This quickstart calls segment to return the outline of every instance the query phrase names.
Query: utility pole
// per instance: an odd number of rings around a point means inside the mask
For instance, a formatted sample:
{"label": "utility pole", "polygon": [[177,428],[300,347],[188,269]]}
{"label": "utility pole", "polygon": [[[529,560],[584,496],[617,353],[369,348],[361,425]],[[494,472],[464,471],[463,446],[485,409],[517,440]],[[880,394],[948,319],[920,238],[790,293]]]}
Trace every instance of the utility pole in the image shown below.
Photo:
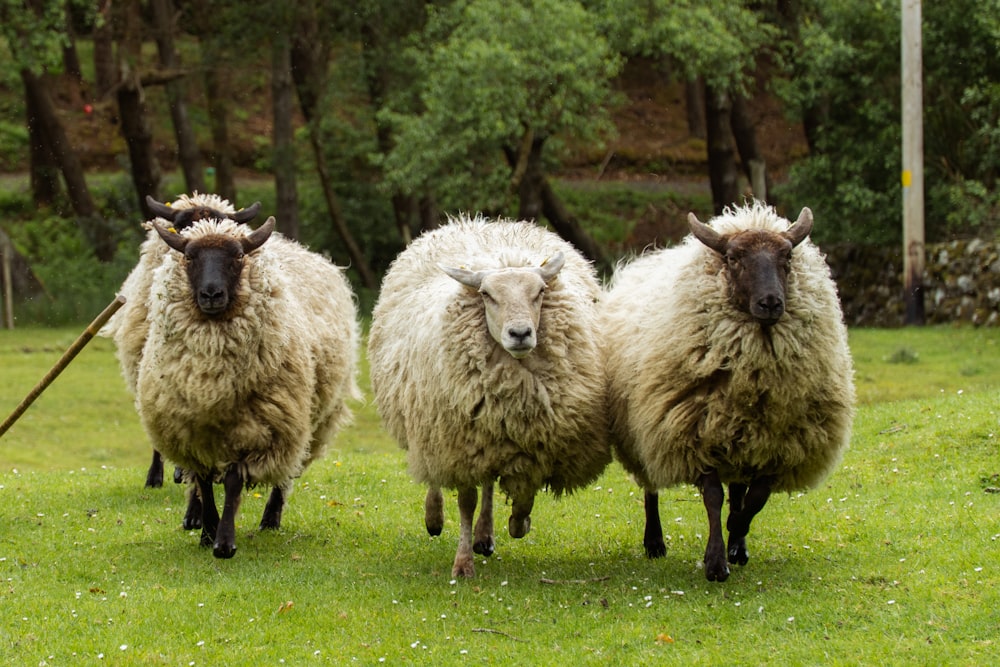
{"label": "utility pole", "polygon": [[925,262],[923,142],[921,0],[903,0],[901,28],[902,124],[902,187],[903,213],[904,301],[906,305],[905,324],[922,326],[925,322],[924,297],[922,279]]}

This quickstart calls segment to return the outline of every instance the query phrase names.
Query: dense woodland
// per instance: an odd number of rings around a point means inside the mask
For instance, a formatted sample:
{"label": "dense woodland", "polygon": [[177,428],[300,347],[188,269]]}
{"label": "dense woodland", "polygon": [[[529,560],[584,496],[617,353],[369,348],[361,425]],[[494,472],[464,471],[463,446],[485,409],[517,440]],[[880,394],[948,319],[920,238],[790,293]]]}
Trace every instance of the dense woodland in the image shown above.
{"label": "dense woodland", "polygon": [[[167,201],[179,191],[214,191],[243,206],[259,191],[239,185],[242,175],[266,180],[280,229],[347,264],[358,288],[375,291],[386,264],[410,238],[459,210],[544,221],[606,269],[618,257],[629,230],[612,230],[559,187],[567,178],[633,181],[652,176],[708,182],[712,196],[706,215],[752,193],[794,213],[805,204],[817,211],[819,239],[892,244],[900,238],[900,2],[790,0],[459,0],[440,2],[408,0],[250,2],[233,0],[0,0],[0,171],[30,174],[30,192],[1,187],[0,236],[12,238],[25,267],[52,263],[53,255],[86,252],[97,265],[118,265],[104,274],[113,283],[134,259],[146,194]],[[928,239],[994,234],[1000,208],[1000,60],[1000,0],[958,0],[925,4],[923,40]],[[624,127],[630,101],[622,81],[642,75],[647,104],[659,89],[679,91],[657,116],[672,118],[683,134],[664,162],[631,156],[620,139],[642,137],[642,123]],[[778,133],[763,122],[762,108],[781,116]],[[128,176],[97,187],[106,174]]]}

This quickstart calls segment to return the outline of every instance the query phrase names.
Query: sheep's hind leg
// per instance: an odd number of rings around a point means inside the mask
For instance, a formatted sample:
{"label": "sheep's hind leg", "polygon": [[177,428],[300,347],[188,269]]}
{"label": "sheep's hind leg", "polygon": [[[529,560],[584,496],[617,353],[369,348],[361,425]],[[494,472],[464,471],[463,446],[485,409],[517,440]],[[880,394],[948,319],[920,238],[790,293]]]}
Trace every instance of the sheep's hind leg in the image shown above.
{"label": "sheep's hind leg", "polygon": [[[768,478],[759,478],[754,480],[748,488],[744,487],[745,495],[737,510],[731,502],[730,513],[727,520],[727,527],[729,534],[728,559],[731,564],[747,565],[749,558],[746,541],[751,522],[756,515],[763,508],[770,496],[772,479]],[[730,486],[731,499],[733,491]]]}
{"label": "sheep's hind leg", "polygon": [[482,504],[477,522],[475,526],[473,549],[475,553],[488,557],[495,552],[493,503],[494,497],[494,485],[492,481],[484,484],[482,488]]}
{"label": "sheep's hind leg", "polygon": [[531,523],[530,514],[533,508],[534,500],[534,495],[532,494],[524,497],[514,498],[512,504],[512,510],[508,526],[510,536],[517,539],[522,538],[530,531]]}
{"label": "sheep's hind leg", "polygon": [[206,476],[198,475],[196,480],[202,503],[202,513],[200,545],[205,547],[214,545],[220,519],[214,498],[213,479],[210,473]]}
{"label": "sheep's hind leg", "polygon": [[153,450],[152,460],[147,473],[147,477],[145,483],[145,487],[150,488],[160,488],[163,484],[163,478],[164,468],[162,456],[158,450]]}
{"label": "sheep's hind leg", "polygon": [[658,505],[658,492],[646,490],[644,494],[645,526],[643,543],[647,558],[658,558],[666,555],[666,546],[664,540]]}
{"label": "sheep's hind leg", "polygon": [[442,533],[444,521],[443,495],[440,487],[431,485],[428,489],[425,499],[425,526],[429,535],[433,536],[437,536]]}
{"label": "sheep's hind leg", "polygon": [[724,491],[717,471],[712,470],[702,476],[700,481],[701,491],[708,518],[709,528],[709,535],[704,558],[704,562],[706,578],[710,581],[725,581],[729,575],[727,560],[726,547],[723,536],[721,516],[724,499]]}
{"label": "sheep's hind leg", "polygon": [[203,508],[202,497],[198,483],[193,483],[188,485],[186,489],[187,503],[187,507],[182,525],[185,530],[191,530],[200,528],[203,524]]}
{"label": "sheep's hind leg", "polygon": [[452,573],[452,577],[474,577],[474,568],[472,544],[473,519],[477,503],[478,492],[476,487],[460,487],[458,491],[458,502],[460,518],[460,530],[459,543],[454,562]]}
{"label": "sheep's hind leg", "polygon": [[279,529],[281,524],[283,509],[287,495],[287,485],[274,486],[264,509],[259,527],[261,530],[272,529]]}
{"label": "sheep's hind leg", "polygon": [[223,483],[225,494],[222,514],[219,522],[213,549],[213,555],[217,558],[232,558],[235,554],[237,548],[235,542],[235,518],[241,502],[244,482],[236,465],[230,465],[223,476]]}

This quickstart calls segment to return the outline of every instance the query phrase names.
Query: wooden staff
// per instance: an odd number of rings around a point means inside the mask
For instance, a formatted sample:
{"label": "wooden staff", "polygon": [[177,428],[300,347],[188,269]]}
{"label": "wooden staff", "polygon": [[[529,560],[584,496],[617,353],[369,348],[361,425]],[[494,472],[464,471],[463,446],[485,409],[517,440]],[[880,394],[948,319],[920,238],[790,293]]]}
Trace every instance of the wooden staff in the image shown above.
{"label": "wooden staff", "polygon": [[58,361],[22,401],[18,406],[0,426],[0,438],[14,424],[33,402],[55,379],[96,334],[115,312],[125,304],[126,300],[124,296],[118,295],[93,321],[67,350]]}

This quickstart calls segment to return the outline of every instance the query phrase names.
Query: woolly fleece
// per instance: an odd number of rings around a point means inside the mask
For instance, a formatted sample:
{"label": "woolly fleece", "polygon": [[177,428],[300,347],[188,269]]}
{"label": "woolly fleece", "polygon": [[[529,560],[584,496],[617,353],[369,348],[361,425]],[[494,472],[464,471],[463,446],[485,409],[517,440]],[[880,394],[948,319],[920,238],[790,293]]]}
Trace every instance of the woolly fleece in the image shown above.
{"label": "woolly fleece", "polygon": [[[595,333],[600,290],[593,267],[573,247],[554,234],[532,223],[462,217],[417,238],[397,257],[384,278],[369,337],[372,387],[384,425],[408,453],[409,470],[417,481],[448,488],[473,487],[499,478],[500,487],[511,497],[531,496],[546,485],[556,494],[571,491],[596,479],[611,460],[607,431],[605,386],[600,352]],[[538,345],[530,355],[518,361],[488,334],[482,296],[446,275],[437,265],[461,266],[472,270],[538,266],[560,249],[565,255],[565,265],[544,294],[538,329]]]}
{"label": "woolly fleece", "polygon": [[[138,360],[135,389],[137,410],[151,443],[167,458],[191,472],[203,475],[223,472],[230,464],[238,464],[248,484],[261,483],[285,487],[313,461],[323,454],[333,433],[351,419],[346,400],[361,398],[355,381],[358,335],[354,298],[343,272],[325,259],[275,232],[261,248],[245,257],[235,304],[224,319],[209,319],[200,312],[191,294],[183,257],[175,251],[162,252],[147,240],[139,267],[156,264],[147,276],[130,276],[125,288],[149,285],[149,291],[132,297],[143,300],[148,311],[148,330]],[[251,228],[231,221],[203,220],[181,233],[193,238],[217,234],[244,236]],[[115,339],[140,335],[142,330],[128,331],[122,323]]]}
{"label": "woolly fleece", "polygon": [[[836,288],[822,254],[808,238],[793,250],[786,292],[786,313],[767,333],[752,317],[731,307],[723,258],[690,235],[677,247],[647,254],[618,269],[602,307],[602,330],[605,334],[613,438],[617,457],[642,487],[651,491],[684,483],[696,484],[703,473],[715,467],[723,483],[748,482],[757,475],[775,475],[773,491],[789,491],[817,486],[838,463],[849,442],[855,398],[852,363]],[[790,224],[765,205],[756,203],[727,210],[709,224],[723,235],[745,229],[786,230]]]}

